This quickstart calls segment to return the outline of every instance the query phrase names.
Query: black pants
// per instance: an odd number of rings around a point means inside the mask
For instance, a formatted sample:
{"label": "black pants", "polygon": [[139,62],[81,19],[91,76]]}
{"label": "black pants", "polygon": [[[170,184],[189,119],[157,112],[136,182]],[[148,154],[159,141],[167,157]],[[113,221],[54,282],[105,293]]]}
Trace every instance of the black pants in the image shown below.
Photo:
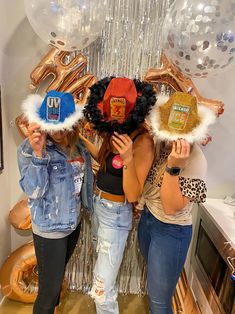
{"label": "black pants", "polygon": [[74,251],[79,235],[81,227],[81,224],[79,224],[76,229],[68,236],[64,238],[58,239],[49,239],[41,237],[37,235],[33,234],[35,249],[38,267],[38,274],[39,286],[38,295],[33,308],[33,314],[53,314],[54,312],[55,306],[59,304],[59,300],[60,292],[64,276],[66,265]]}

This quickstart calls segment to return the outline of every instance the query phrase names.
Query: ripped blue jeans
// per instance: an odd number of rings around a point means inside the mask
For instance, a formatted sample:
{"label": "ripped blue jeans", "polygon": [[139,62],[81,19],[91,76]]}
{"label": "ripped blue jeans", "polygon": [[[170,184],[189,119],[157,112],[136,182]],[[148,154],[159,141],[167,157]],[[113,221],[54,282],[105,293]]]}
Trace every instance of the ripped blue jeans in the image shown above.
{"label": "ripped blue jeans", "polygon": [[98,255],[94,270],[94,276],[93,285],[90,294],[94,299],[96,306],[96,310],[97,314],[118,314],[119,312],[117,297],[118,292],[116,285],[116,281],[119,269],[121,264],[126,243],[129,232],[132,227],[132,205],[129,203],[120,203],[112,202],[95,195],[94,198],[94,212],[92,218],[92,228],[95,242],[97,239],[96,248]]}

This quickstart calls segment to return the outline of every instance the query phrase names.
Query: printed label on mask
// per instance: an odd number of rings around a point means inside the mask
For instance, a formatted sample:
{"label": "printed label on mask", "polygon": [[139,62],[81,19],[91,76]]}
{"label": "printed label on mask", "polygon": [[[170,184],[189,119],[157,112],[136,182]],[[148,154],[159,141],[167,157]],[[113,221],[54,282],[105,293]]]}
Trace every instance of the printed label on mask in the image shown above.
{"label": "printed label on mask", "polygon": [[111,118],[116,120],[123,119],[125,118],[126,100],[125,98],[112,97],[110,100],[110,112]]}
{"label": "printed label on mask", "polygon": [[49,121],[53,121],[55,122],[60,121],[60,115],[61,99],[58,97],[48,97],[47,100],[47,120]]}
{"label": "printed label on mask", "polygon": [[175,103],[172,106],[170,114],[168,121],[168,124],[169,128],[179,130],[184,130],[189,116],[190,111],[190,107],[188,106],[183,105]]}

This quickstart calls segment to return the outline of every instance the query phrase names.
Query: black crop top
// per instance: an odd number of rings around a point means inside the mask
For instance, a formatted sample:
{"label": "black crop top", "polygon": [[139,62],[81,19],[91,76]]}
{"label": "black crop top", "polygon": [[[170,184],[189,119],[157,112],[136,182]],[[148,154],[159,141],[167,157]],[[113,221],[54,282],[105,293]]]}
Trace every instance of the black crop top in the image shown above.
{"label": "black crop top", "polygon": [[105,168],[101,170],[98,171],[97,178],[97,187],[102,190],[112,194],[119,195],[124,195],[123,187],[122,186],[123,170],[123,166],[122,161],[119,154],[115,154],[111,152],[107,157],[106,159]]}
{"label": "black crop top", "polygon": [[[117,195],[124,195],[122,180],[123,178],[123,163],[119,154],[116,154],[112,152],[110,152],[107,157],[106,159],[105,168],[98,171],[96,184],[99,189],[106,192]],[[139,133],[132,139],[133,143],[136,139],[141,133]]]}

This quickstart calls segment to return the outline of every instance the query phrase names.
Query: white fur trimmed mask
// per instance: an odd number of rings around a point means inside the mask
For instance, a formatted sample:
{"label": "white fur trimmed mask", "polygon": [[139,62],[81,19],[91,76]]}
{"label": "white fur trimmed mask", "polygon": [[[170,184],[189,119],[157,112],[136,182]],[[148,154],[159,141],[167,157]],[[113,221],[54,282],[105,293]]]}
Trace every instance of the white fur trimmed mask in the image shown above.
{"label": "white fur trimmed mask", "polygon": [[71,131],[73,126],[77,124],[81,118],[83,118],[83,106],[76,106],[72,94],[68,93],[51,90],[46,95],[44,99],[38,94],[31,94],[23,101],[22,106],[22,110],[25,117],[29,123],[37,123],[43,131],[51,133],[61,131],[67,130]]}
{"label": "white fur trimmed mask", "polygon": [[159,140],[164,141],[173,141],[182,138],[186,140],[190,143],[200,142],[205,139],[209,125],[215,122],[216,118],[215,113],[205,106],[198,104],[195,97],[189,94],[180,92],[176,92],[171,97],[167,96],[159,96],[156,104],[151,111],[151,112],[147,119],[148,124],[151,126],[153,135]]}

